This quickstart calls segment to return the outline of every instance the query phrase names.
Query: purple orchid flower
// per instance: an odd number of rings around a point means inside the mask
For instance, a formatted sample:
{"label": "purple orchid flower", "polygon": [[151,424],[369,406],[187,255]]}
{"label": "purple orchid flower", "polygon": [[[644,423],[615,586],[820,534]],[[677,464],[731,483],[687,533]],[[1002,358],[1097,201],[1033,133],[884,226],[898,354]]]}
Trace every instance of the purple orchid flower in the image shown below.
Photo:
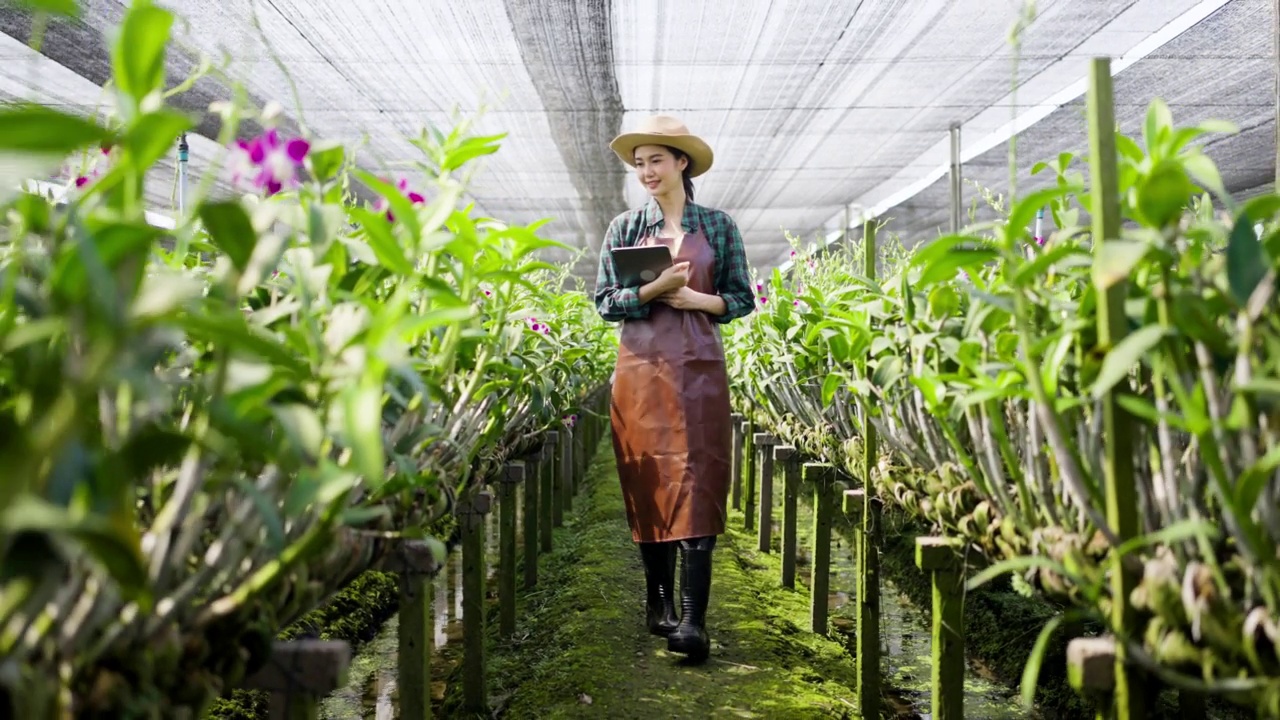
{"label": "purple orchid flower", "polygon": [[233,183],[238,185],[245,180],[256,190],[265,191],[266,196],[271,196],[296,185],[297,170],[302,164],[310,149],[310,142],[299,137],[282,140],[277,130],[273,129],[250,141],[239,140],[233,148],[229,164]]}
{"label": "purple orchid flower", "polygon": [[[401,178],[396,184],[397,189],[414,205],[420,205],[426,202],[425,196],[418,192],[410,189],[407,179]],[[390,209],[390,203],[384,198],[379,198],[376,204],[376,210],[380,212],[384,212],[388,222],[395,222],[395,217]],[[390,181],[384,178],[385,183]]]}

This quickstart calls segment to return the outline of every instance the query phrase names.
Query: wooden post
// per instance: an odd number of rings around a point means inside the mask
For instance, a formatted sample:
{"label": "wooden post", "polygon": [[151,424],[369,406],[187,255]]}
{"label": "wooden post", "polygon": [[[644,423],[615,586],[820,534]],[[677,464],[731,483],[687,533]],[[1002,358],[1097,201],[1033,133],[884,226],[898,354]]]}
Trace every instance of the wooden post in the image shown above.
{"label": "wooden post", "polygon": [[445,558],[436,554],[439,546],[423,540],[402,538],[394,541],[392,550],[378,561],[372,569],[397,574],[399,587],[398,672],[397,682],[401,717],[430,716],[430,670],[432,614],[431,603],[432,580],[444,566]]}
{"label": "wooden post", "polygon": [[464,706],[470,712],[483,713],[487,706],[487,683],[485,657],[485,574],[483,519],[491,507],[492,495],[487,491],[479,491],[459,505],[458,513],[461,535],[463,570],[462,588],[463,594],[463,631],[464,637],[463,684]]}
{"label": "wooden post", "polygon": [[[877,430],[871,419],[877,400],[871,396],[864,407],[862,430],[862,479],[863,485],[861,521],[855,536],[855,549],[858,564],[856,623],[858,664],[857,686],[861,715],[867,718],[880,717],[880,603],[879,558],[881,505],[875,491],[874,474],[878,458],[878,441]],[[877,224],[872,218],[864,222],[864,274],[873,281],[877,275]],[[862,363],[863,374],[869,377],[868,356]]]}
{"label": "wooden post", "polygon": [[528,589],[536,586],[538,575],[539,536],[538,532],[539,516],[539,487],[538,476],[541,463],[536,454],[525,458],[525,475],[523,485],[523,537],[524,587]]}
{"label": "wooden post", "polygon": [[745,499],[744,514],[744,528],[749,532],[755,529],[756,497],[755,491],[757,462],[754,439],[754,423],[748,420],[744,425],[744,455],[747,465],[747,472],[744,478],[745,485],[744,490]]}
{"label": "wooden post", "polygon": [[[854,604],[854,619],[861,619],[860,603],[865,593],[865,572],[867,565],[863,560],[863,512],[865,505],[863,498],[867,494],[862,488],[846,489],[840,508],[854,529],[854,538],[852,542],[854,553],[854,586],[851,593],[851,599]],[[864,659],[870,667],[879,668],[879,646],[873,655],[864,656],[860,649],[854,655],[855,673],[860,677]],[[855,626],[855,640],[861,643],[861,634]]]}
{"label": "wooden post", "polygon": [[344,685],[350,661],[350,646],[344,641],[298,640],[294,641],[275,641],[266,664],[240,686],[245,689],[263,691],[269,694],[268,717],[272,720],[318,720],[319,701]]}
{"label": "wooden post", "polygon": [[962,207],[961,142],[961,124],[956,122],[951,124],[949,133],[950,145],[950,232],[955,235],[960,232],[961,225]]}
{"label": "wooden post", "polygon": [[499,633],[502,638],[509,638],[514,634],[516,622],[516,552],[517,548],[516,533],[516,506],[517,486],[524,480],[525,470],[523,463],[516,462],[506,465],[499,486],[499,499],[498,503],[500,532],[499,544],[500,551],[499,588],[500,618]]}
{"label": "wooden post", "polygon": [[573,506],[573,498],[576,491],[571,464],[572,460],[572,451],[573,433],[567,427],[559,432],[558,450],[560,457],[558,464],[559,482],[562,488],[563,508],[564,513],[571,513]]}
{"label": "wooden post", "polygon": [[800,481],[800,458],[794,447],[787,445],[774,446],[774,459],[783,463],[784,471],[784,494],[781,550],[782,554],[781,583],[782,587],[794,589],[795,583],[797,545],[797,504]]}
{"label": "wooden post", "polygon": [[731,414],[732,438],[731,495],[731,504],[733,510],[741,510],[743,463],[744,440],[743,433],[743,416],[739,413]]}
{"label": "wooden post", "polygon": [[804,477],[814,488],[814,522],[812,538],[812,571],[810,608],[812,632],[823,635],[828,631],[830,552],[831,546],[834,469],[830,464],[808,463],[804,465]]}
{"label": "wooden post", "polygon": [[919,537],[916,541],[916,564],[923,571],[931,573],[932,589],[932,670],[931,674],[932,718],[938,720],[963,720],[965,666],[963,618],[965,541],[951,537]]}
{"label": "wooden post", "polygon": [[[1101,253],[1105,243],[1120,240],[1120,216],[1114,105],[1110,59],[1096,58],[1091,62],[1087,100],[1089,122],[1092,230],[1095,255]],[[1104,450],[1104,473],[1108,524],[1121,542],[1133,539],[1140,530],[1133,462],[1134,420],[1117,401],[1131,390],[1125,378],[1102,398]],[[1108,352],[1124,339],[1129,328],[1125,309],[1128,282],[1123,278],[1107,286],[1097,285],[1098,348]],[[1120,629],[1123,635],[1136,638],[1140,633],[1137,615],[1129,599],[1140,578],[1141,568],[1120,562],[1116,572],[1111,573],[1112,626]],[[1126,662],[1123,643],[1115,647],[1116,672],[1114,695],[1118,720],[1135,720],[1146,716],[1140,672]]]}
{"label": "wooden post", "polygon": [[1116,655],[1114,638],[1105,636],[1075,638],[1069,641],[1067,649],[1068,671],[1068,681],[1073,688],[1096,708],[1095,716],[1096,720],[1112,720],[1115,716],[1113,709],[1113,696],[1115,685]]}
{"label": "wooden post", "polygon": [[753,443],[757,449],[759,457],[760,477],[760,493],[758,543],[758,551],[768,553],[771,549],[773,503],[773,488],[774,460],[773,449],[777,442],[776,438],[768,433],[756,433],[753,438]]}
{"label": "wooden post", "polygon": [[559,482],[560,474],[559,462],[560,454],[558,450],[560,435],[558,431],[551,430],[546,433],[545,453],[548,458],[548,480],[550,487],[552,526],[556,528],[563,526],[564,504],[564,496],[562,484]]}
{"label": "wooden post", "polygon": [[535,480],[540,484],[539,499],[539,508],[540,514],[538,522],[540,534],[541,553],[549,553],[553,551],[554,509],[553,453],[551,446],[545,444],[538,450],[538,474]]}

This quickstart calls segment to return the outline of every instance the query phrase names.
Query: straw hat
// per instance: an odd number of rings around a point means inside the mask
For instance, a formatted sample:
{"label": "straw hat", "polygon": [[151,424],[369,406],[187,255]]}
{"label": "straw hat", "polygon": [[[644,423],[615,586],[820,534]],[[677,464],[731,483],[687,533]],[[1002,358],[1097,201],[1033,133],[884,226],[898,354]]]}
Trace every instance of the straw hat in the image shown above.
{"label": "straw hat", "polygon": [[713,151],[705,141],[689,132],[687,127],[676,118],[665,115],[654,115],[644,119],[636,131],[619,135],[609,145],[622,161],[631,166],[635,165],[634,152],[635,148],[643,145],[654,144],[677,148],[689,156],[689,167],[691,176],[696,177],[708,171],[713,163]]}

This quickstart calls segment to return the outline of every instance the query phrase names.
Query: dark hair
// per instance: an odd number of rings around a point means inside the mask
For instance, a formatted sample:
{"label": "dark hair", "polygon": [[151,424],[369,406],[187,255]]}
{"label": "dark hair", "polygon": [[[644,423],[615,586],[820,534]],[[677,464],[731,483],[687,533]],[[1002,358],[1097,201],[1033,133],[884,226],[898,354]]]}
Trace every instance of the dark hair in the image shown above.
{"label": "dark hair", "polygon": [[687,154],[680,149],[664,145],[672,154],[678,160],[685,159],[687,163],[682,173],[682,180],[683,186],[686,196],[686,202],[690,203],[694,203],[694,187],[691,174],[692,166],[692,161]]}

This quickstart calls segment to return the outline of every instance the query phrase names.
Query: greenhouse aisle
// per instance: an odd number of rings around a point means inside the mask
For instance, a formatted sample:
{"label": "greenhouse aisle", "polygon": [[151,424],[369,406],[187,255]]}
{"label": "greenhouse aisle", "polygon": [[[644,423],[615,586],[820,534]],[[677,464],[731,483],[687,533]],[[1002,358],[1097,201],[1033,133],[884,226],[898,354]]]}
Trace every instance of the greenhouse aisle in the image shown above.
{"label": "greenhouse aisle", "polygon": [[[667,652],[664,640],[648,634],[644,622],[644,580],[638,552],[631,541],[611,452],[601,451],[564,527],[556,533],[556,551],[542,560],[538,587],[522,599],[521,624],[513,641],[494,643],[489,660],[492,709],[502,716],[517,718],[854,718],[854,662],[839,643],[807,632],[807,590],[789,591],[777,587],[779,559],[756,552],[753,541],[740,531],[741,514],[731,513],[730,532],[721,538],[715,554],[708,625],[713,645],[710,659],[702,666],[686,665],[681,656]],[[460,699],[450,696],[446,707]]]}

